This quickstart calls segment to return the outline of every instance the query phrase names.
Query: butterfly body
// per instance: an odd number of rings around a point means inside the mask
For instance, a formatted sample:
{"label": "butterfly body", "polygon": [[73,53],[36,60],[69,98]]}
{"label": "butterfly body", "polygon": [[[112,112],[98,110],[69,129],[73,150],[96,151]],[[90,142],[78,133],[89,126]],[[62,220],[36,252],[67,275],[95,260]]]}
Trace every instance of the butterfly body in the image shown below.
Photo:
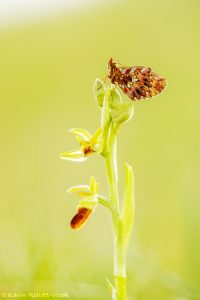
{"label": "butterfly body", "polygon": [[163,91],[167,84],[166,79],[153,72],[150,68],[145,67],[141,66],[136,66],[128,67],[114,62],[111,57],[108,63],[108,69],[109,71],[108,76],[113,84],[117,84],[127,96],[133,100],[138,100],[150,98],[159,94]]}

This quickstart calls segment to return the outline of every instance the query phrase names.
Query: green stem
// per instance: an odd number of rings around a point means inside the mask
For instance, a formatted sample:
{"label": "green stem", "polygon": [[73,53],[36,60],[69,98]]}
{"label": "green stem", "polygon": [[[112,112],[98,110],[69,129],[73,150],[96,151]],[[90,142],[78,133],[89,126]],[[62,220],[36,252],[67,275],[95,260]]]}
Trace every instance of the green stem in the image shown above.
{"label": "green stem", "polygon": [[114,124],[111,118],[110,113],[110,103],[111,89],[108,88],[106,92],[102,109],[101,125],[103,129],[103,137],[104,147],[102,153],[105,159],[106,163],[107,176],[108,180],[109,192],[109,201],[105,203],[101,203],[104,205],[109,203],[114,208],[115,212],[117,211],[117,217],[113,210],[112,217],[113,223],[114,245],[114,277],[115,287],[113,291],[113,300],[126,300],[126,248],[123,242],[123,237],[122,224],[120,214],[120,208],[118,196],[118,181],[117,158],[117,137],[119,129],[119,125]]}
{"label": "green stem", "polygon": [[109,196],[110,200],[117,208],[119,211],[118,192],[118,175],[117,171],[116,152],[116,142],[115,140],[113,145],[110,145],[110,150],[108,154],[106,156],[106,165],[107,173],[109,188]]}
{"label": "green stem", "polygon": [[122,238],[122,225],[121,218],[118,223],[117,232],[115,236],[114,245],[114,277],[116,292],[116,300],[126,300],[126,248],[124,245]]}
{"label": "green stem", "polygon": [[[113,299],[120,300],[126,300],[126,250],[124,247],[122,240],[122,226],[120,216],[117,223],[113,217],[114,239],[114,271],[115,293],[115,298]],[[108,143],[109,141],[109,151],[106,156],[106,165],[107,173],[109,188],[109,192],[110,202],[117,208],[118,212],[120,211],[118,195],[118,177],[117,162],[116,141],[119,127],[111,124],[110,129],[110,133]]]}

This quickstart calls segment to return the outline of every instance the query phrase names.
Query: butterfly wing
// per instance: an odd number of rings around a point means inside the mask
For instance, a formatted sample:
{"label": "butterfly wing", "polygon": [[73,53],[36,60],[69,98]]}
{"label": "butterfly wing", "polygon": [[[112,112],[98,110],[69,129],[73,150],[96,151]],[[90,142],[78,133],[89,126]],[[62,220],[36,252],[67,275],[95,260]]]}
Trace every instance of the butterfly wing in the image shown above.
{"label": "butterfly wing", "polygon": [[137,100],[146,99],[153,97],[161,93],[165,88],[167,84],[167,83],[166,79],[160,76],[151,70],[151,68],[147,68],[142,66],[137,66],[129,67],[117,65],[116,66],[120,71],[122,75],[120,79],[117,83],[122,90],[127,96],[133,100]]}

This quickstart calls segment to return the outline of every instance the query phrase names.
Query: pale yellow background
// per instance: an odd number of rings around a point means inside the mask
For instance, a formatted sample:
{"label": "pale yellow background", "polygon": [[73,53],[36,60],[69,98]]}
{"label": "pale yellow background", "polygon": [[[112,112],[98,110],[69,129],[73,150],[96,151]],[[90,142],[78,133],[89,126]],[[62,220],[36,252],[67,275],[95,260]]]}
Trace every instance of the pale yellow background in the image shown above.
{"label": "pale yellow background", "polygon": [[66,193],[67,188],[75,184],[87,184],[92,174],[100,184],[100,194],[108,195],[103,158],[94,155],[83,164],[76,164],[59,159],[59,152],[76,148],[77,144],[67,130],[73,127],[83,127],[93,132],[100,124],[100,110],[93,98],[93,84],[96,77],[104,77],[107,72],[107,62],[110,57],[126,65],[142,65],[150,67],[168,79],[168,88],[160,97],[135,103],[135,115],[133,120],[121,129],[119,140],[119,155],[120,189],[122,195],[124,176],[124,160],[133,165],[135,175],[136,213],[135,230],[128,253],[128,283],[129,299],[146,300],[187,300],[200,299],[200,185],[199,181],[200,157],[200,103],[199,88],[200,20],[199,15],[200,5],[198,0],[140,1],[127,0],[113,2],[106,5],[73,11],[27,23],[0,28],[0,91],[1,111],[0,123],[1,139],[0,156],[1,160],[0,191],[0,291],[46,291],[69,292],[70,299],[107,300],[112,299],[105,283],[106,278],[112,279],[112,237],[110,216],[104,208],[99,207],[86,226],[79,232],[72,231],[68,225],[75,211],[78,199]]}

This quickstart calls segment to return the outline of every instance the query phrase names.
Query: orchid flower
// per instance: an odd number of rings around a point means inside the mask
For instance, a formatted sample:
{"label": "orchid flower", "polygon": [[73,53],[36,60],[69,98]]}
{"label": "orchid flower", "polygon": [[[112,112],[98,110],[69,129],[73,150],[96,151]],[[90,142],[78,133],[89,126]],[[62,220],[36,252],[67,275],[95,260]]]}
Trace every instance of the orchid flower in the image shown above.
{"label": "orchid flower", "polygon": [[70,224],[73,229],[80,229],[86,222],[90,216],[95,210],[96,207],[98,203],[98,184],[95,179],[94,177],[91,177],[89,186],[85,185],[80,185],[74,186],[69,189],[68,190],[69,193],[74,193],[81,197],[81,199],[78,206],[77,207],[77,212],[75,216],[71,220]]}
{"label": "orchid flower", "polygon": [[76,139],[78,142],[80,146],[80,148],[69,151],[62,152],[60,156],[63,159],[77,162],[81,162],[86,160],[91,154],[96,153],[101,153],[102,149],[102,144],[101,135],[102,131],[101,127],[96,130],[96,131],[93,136],[91,135],[89,131],[79,128],[75,128],[68,131],[76,135]]}

